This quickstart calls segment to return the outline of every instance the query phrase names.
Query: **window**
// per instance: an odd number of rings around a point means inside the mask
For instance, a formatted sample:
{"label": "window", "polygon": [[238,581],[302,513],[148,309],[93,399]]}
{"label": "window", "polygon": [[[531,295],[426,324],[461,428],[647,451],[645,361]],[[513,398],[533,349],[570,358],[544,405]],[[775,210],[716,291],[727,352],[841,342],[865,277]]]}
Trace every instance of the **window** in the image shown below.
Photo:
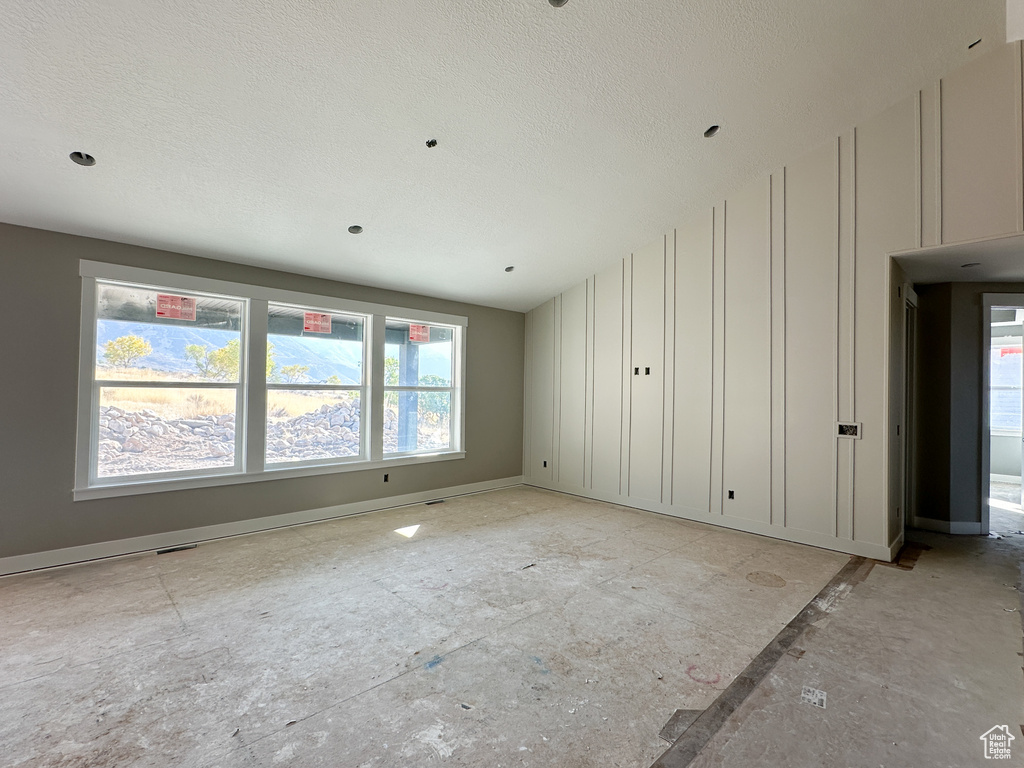
{"label": "window", "polygon": [[98,281],[96,288],[96,325],[95,370],[91,406],[90,476],[94,484],[127,478],[136,481],[155,476],[204,475],[240,470],[241,453],[236,423],[242,397],[240,372],[243,364],[242,341],[246,301],[237,297],[199,294],[177,295],[160,289]]}
{"label": "window", "polygon": [[452,397],[455,390],[454,353],[455,328],[388,317],[386,322],[385,341],[384,450],[385,454],[402,454],[449,449],[453,441]]}
{"label": "window", "polygon": [[347,471],[463,457],[463,375],[466,318],[83,261],[82,341],[75,499],[244,482],[315,473]]}
{"label": "window", "polygon": [[990,428],[993,432],[1017,435],[1021,434],[1022,420],[1022,354],[1021,317],[1024,311],[1013,308],[993,307],[993,318],[991,332],[990,371]]}
{"label": "window", "polygon": [[367,449],[362,430],[362,405],[366,400],[364,333],[366,317],[271,303],[268,312],[266,460],[267,465],[301,462],[319,462],[366,457]]}

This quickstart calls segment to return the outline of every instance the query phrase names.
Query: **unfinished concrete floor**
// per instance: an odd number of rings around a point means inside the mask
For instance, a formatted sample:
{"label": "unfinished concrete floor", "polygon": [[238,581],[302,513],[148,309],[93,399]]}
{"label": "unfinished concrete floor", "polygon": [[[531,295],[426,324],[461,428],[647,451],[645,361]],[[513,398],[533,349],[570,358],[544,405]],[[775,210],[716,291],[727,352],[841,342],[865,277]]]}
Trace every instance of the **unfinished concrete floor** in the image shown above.
{"label": "unfinished concrete floor", "polygon": [[[1024,763],[1024,702],[1022,698],[1020,565],[1024,552],[1024,515],[994,508],[990,519],[994,536],[952,536],[909,529],[908,540],[932,547],[922,552],[911,571],[877,564],[823,620],[811,626],[689,765],[694,768],[804,766],[960,767],[987,764],[982,736],[995,726],[1009,726],[1012,757],[997,764]],[[800,701],[803,687],[826,691],[825,710]],[[664,768],[677,766],[666,758]]]}
{"label": "unfinished concrete floor", "polygon": [[[482,766],[649,766],[668,746],[657,734],[676,709],[704,709],[850,558],[843,555],[523,487],[199,545],[191,551],[117,559],[0,579],[0,756],[8,766]],[[835,654],[852,653],[857,664],[916,668],[931,665],[934,648],[915,642],[918,614],[899,605],[870,619],[874,644],[858,650],[840,636]],[[1010,634],[1000,599],[962,618],[965,623],[997,620],[1001,633]],[[921,566],[913,573],[875,569],[884,584],[906,585],[931,574]],[[976,595],[986,584],[935,582],[928,587]],[[971,646],[976,668],[989,664],[982,648]],[[837,691],[825,674],[801,677]],[[1008,689],[1019,684],[1019,670],[999,683]],[[814,716],[844,712],[841,696],[837,708]]]}

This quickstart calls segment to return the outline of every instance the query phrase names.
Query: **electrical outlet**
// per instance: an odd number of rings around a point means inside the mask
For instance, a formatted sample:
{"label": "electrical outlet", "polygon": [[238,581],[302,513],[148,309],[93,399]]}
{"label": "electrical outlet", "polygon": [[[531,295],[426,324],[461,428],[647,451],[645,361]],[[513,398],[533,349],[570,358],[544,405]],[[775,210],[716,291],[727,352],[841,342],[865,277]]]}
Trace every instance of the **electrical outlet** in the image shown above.
{"label": "electrical outlet", "polygon": [[388,481],[389,483],[389,473],[384,473],[383,478],[383,482],[387,483]]}
{"label": "electrical outlet", "polygon": [[735,495],[733,490],[728,490],[728,499],[733,500],[731,499],[735,499]]}
{"label": "electrical outlet", "polygon": [[543,463],[543,467],[546,468],[547,468],[548,464],[547,460],[544,460]]}

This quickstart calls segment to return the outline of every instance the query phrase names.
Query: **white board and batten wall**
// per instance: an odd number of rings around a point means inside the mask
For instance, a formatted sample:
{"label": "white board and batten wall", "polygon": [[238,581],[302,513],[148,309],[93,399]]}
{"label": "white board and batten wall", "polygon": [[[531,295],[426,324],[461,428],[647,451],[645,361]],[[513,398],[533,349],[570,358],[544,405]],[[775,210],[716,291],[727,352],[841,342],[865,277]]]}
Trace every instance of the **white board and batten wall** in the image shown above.
{"label": "white board and batten wall", "polygon": [[[654,242],[529,312],[527,320],[525,483],[888,561],[903,542],[903,514],[899,472],[905,428],[902,401],[903,273],[889,255],[927,246],[977,241],[1024,231],[1024,160],[1022,156],[1022,49],[1018,42],[997,49],[710,208],[686,218]],[[837,437],[837,422],[860,422],[861,440]]]}

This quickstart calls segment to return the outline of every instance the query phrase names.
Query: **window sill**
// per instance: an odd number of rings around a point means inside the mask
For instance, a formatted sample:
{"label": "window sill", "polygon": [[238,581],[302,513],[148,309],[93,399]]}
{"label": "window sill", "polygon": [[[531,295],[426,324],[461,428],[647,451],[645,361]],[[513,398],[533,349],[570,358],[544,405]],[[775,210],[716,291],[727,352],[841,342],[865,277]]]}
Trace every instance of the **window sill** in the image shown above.
{"label": "window sill", "polygon": [[169,491],[173,491],[306,477],[319,475],[394,468],[394,467],[461,459],[465,458],[465,451],[441,453],[406,455],[375,461],[366,461],[314,466],[274,468],[259,472],[188,478],[178,478],[134,483],[130,482],[114,485],[106,485],[73,489],[73,500],[77,501],[147,494]]}

